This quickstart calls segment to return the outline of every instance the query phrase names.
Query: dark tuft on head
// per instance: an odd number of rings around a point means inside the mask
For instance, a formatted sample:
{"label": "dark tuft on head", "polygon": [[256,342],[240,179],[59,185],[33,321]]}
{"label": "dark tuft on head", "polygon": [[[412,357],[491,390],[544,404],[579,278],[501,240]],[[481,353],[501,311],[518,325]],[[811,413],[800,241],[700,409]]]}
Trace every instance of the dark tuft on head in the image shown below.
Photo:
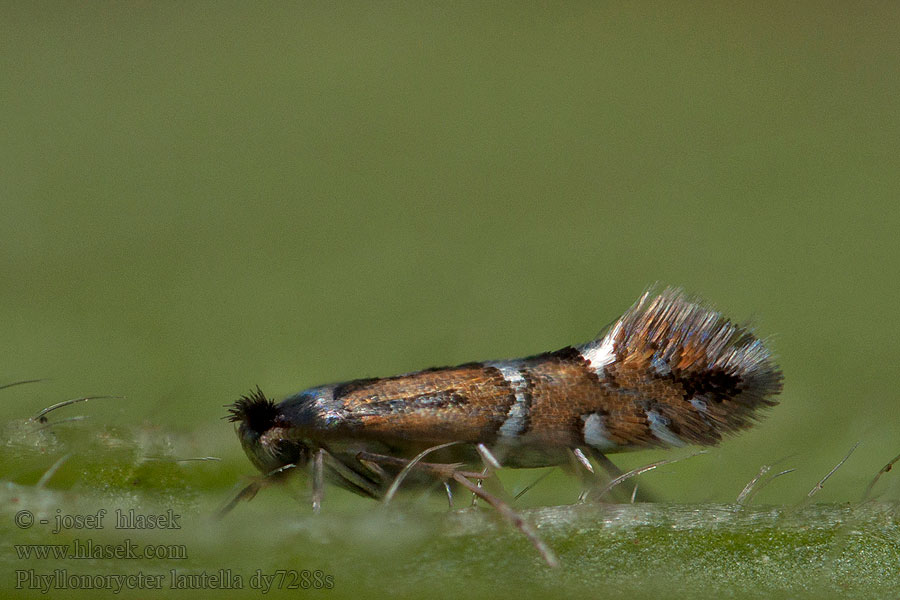
{"label": "dark tuft on head", "polygon": [[227,417],[230,422],[241,422],[250,430],[261,433],[272,427],[278,412],[276,405],[264,395],[257,385],[257,389],[242,397],[229,407],[229,413]]}

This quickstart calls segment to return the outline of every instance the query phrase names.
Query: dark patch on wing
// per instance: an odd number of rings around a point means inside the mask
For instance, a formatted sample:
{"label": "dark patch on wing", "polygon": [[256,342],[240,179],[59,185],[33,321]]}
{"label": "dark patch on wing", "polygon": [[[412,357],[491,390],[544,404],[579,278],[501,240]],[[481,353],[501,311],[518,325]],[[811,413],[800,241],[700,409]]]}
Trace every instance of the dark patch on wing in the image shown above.
{"label": "dark patch on wing", "polygon": [[468,367],[483,366],[486,375],[490,376],[498,387],[504,388],[507,392],[507,402],[504,407],[505,414],[508,414],[512,407],[517,401],[516,391],[513,385],[508,381],[499,368],[492,366],[481,365],[483,363],[470,363]]}
{"label": "dark patch on wing", "polygon": [[711,399],[717,403],[733,397],[738,393],[740,385],[740,378],[732,374],[727,373],[720,369],[711,369],[702,373],[686,373],[682,375],[673,371],[671,378],[685,389],[685,397],[689,399],[698,396],[703,396]]}
{"label": "dark patch on wing", "polygon": [[426,410],[432,410],[436,411],[464,407],[468,402],[467,396],[454,389],[449,389],[415,396],[380,399],[378,396],[374,396],[365,403],[364,407],[357,408],[354,412],[354,416],[359,417],[374,415],[399,414],[408,414]]}

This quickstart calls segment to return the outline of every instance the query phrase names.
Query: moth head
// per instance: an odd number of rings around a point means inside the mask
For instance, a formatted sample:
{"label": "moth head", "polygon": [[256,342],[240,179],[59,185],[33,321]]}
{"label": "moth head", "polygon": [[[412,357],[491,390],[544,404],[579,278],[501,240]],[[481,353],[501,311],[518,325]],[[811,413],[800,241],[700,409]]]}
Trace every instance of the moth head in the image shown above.
{"label": "moth head", "polygon": [[269,474],[288,465],[303,467],[309,462],[310,448],[300,440],[290,438],[289,433],[290,429],[280,413],[279,407],[264,395],[258,387],[255,391],[242,397],[229,408],[228,421],[239,423],[237,433],[246,454],[253,464],[264,474]]}

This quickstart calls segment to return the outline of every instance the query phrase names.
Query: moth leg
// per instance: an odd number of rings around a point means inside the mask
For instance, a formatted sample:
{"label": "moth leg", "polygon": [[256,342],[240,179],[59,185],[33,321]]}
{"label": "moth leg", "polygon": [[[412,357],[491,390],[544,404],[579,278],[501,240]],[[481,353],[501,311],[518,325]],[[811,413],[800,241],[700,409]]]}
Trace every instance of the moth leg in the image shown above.
{"label": "moth leg", "polygon": [[319,449],[314,455],[312,463],[312,496],[311,500],[313,513],[317,513],[321,510],[321,505],[324,495],[324,460],[326,452],[324,449]]}
{"label": "moth leg", "polygon": [[486,468],[500,469],[502,467],[499,461],[487,446],[482,443],[478,443],[476,448],[484,463]]}
{"label": "moth leg", "polygon": [[443,481],[443,485],[448,498],[449,509],[452,510],[453,508],[453,499],[452,490],[450,486],[448,481]]}
{"label": "moth leg", "polygon": [[568,455],[570,460],[572,472],[578,477],[581,487],[581,491],[575,503],[583,503],[589,490],[595,487],[598,483],[599,476],[596,473],[593,465],[581,449],[577,448],[568,448]]}
{"label": "moth leg", "polygon": [[456,471],[452,478],[461,485],[486,502],[500,513],[500,515],[508,521],[524,535],[525,535],[549,566],[554,567],[560,565],[553,551],[540,538],[528,522],[523,519],[510,505],[498,497],[494,496],[470,481],[462,471]]}
{"label": "moth leg", "polygon": [[405,467],[409,466],[418,470],[424,471],[443,480],[447,480],[452,479],[454,473],[459,472],[464,473],[466,477],[473,479],[479,479],[487,477],[480,472],[464,471],[459,470],[463,463],[432,463],[401,458],[363,451],[357,454],[356,458],[364,463],[371,463],[376,466],[384,465],[391,467]]}
{"label": "moth leg", "polygon": [[516,493],[514,497],[514,501],[517,500],[548,476],[553,472],[553,468],[546,469],[542,474],[529,484]]}
{"label": "moth leg", "polygon": [[575,448],[570,450],[572,454],[579,464],[583,466],[589,473],[594,474],[594,469],[592,465],[588,459],[580,448]]}
{"label": "moth leg", "polygon": [[[604,470],[607,474],[613,480],[622,476],[623,472],[603,453],[595,448],[591,447],[589,449],[591,455]],[[642,489],[638,491],[638,486],[635,484],[629,494],[632,504],[634,501],[647,502],[653,502],[657,501],[654,495]],[[591,493],[591,490],[585,490],[579,495],[578,502],[583,503]]]}
{"label": "moth leg", "polygon": [[[417,468],[443,481],[452,505],[452,495],[449,489],[448,480],[452,479],[497,510],[502,516],[527,537],[548,565],[554,567],[559,564],[555,554],[537,535],[529,523],[522,518],[508,503],[479,487],[472,480],[484,479],[488,476],[479,472],[463,471],[459,469],[461,464],[424,463],[421,459],[430,452],[447,446],[442,444],[426,450],[411,460],[361,451],[357,456],[358,460],[391,466],[401,466],[405,469]],[[389,502],[406,471],[400,471],[385,497],[385,503]]]}
{"label": "moth leg", "polygon": [[242,501],[248,501],[252,500],[263,486],[263,484],[259,481],[253,481],[239,492],[224,506],[216,513],[216,519],[222,519]]}
{"label": "moth leg", "polygon": [[[484,443],[477,443],[476,448],[482,460],[484,467],[481,473],[486,478],[490,476],[493,470],[502,468],[499,461]],[[476,506],[478,496],[473,493],[471,504],[472,507]],[[482,488],[484,479],[479,479],[477,482],[477,487]]]}
{"label": "moth leg", "polygon": [[295,464],[291,463],[278,468],[260,477],[255,478],[251,483],[242,489],[223,507],[216,514],[216,518],[220,519],[224,517],[242,501],[251,501],[261,489],[276,482],[281,481],[283,474],[289,470],[295,468]]}
{"label": "moth leg", "polygon": [[[628,479],[649,471],[653,470],[660,466],[670,464],[696,456],[708,453],[705,449],[690,455],[676,458],[657,461],[631,470],[613,479],[602,488],[598,490],[594,489],[587,492],[588,498],[600,499],[618,485]],[[636,492],[631,493],[634,496]]]}
{"label": "moth leg", "polygon": [[381,490],[378,485],[350,468],[324,448],[319,448],[317,455],[321,455],[324,466],[326,466],[351,489],[356,492],[373,498],[377,498],[381,497]]}
{"label": "moth leg", "polygon": [[[377,463],[359,456],[357,458],[361,463],[378,477],[380,481],[388,481],[395,478]],[[449,510],[453,510],[453,495],[452,490],[448,482],[446,480],[442,482],[447,497]]]}
{"label": "moth leg", "polygon": [[[401,468],[383,496],[383,502],[386,504],[390,502],[409,471],[414,468],[432,475],[440,481],[446,481],[452,478],[453,474],[461,467],[462,463],[449,464],[435,463],[427,463],[422,460],[429,453],[458,443],[453,442],[429,448],[421,452],[411,460],[363,451],[356,455],[357,460],[364,464],[383,465]],[[465,472],[467,476],[477,480],[484,477],[481,473]],[[452,505],[452,494],[450,498]]]}

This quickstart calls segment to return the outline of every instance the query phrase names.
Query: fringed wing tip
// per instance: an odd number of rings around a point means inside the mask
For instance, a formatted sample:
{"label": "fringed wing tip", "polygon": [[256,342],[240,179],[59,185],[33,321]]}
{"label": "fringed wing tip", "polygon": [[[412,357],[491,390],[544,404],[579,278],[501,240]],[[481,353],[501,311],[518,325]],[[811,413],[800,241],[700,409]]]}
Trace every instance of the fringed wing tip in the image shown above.
{"label": "fringed wing tip", "polygon": [[650,382],[660,382],[664,391],[669,384],[682,391],[674,396],[683,400],[661,399],[660,409],[673,421],[681,421],[680,436],[684,442],[714,443],[722,434],[734,433],[751,425],[760,418],[759,410],[779,404],[776,397],[782,390],[783,376],[766,344],[754,335],[749,326],[736,324],[699,299],[691,297],[679,288],[668,287],[659,293],[649,290],[615,323],[601,344],[609,350],[609,363],[606,369],[610,376],[626,377],[628,372]]}

